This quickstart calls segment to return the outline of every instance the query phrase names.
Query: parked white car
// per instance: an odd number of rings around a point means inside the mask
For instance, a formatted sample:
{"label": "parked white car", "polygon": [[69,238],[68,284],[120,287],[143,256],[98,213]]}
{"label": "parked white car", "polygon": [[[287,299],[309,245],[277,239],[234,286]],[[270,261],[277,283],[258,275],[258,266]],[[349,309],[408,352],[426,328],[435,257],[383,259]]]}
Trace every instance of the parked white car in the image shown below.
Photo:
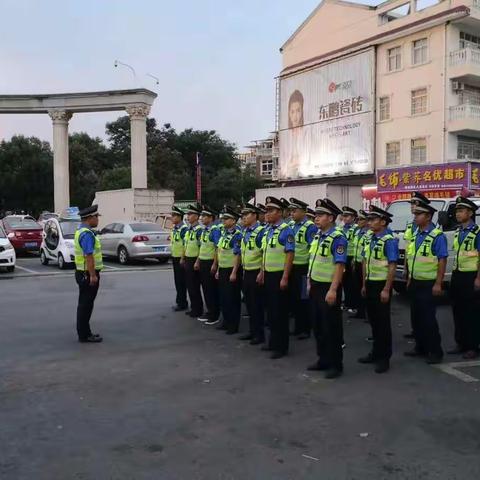
{"label": "parked white car", "polygon": [[14,248],[0,225],[0,269],[4,268],[9,272],[13,272],[15,268],[16,262],[16,256]]}
{"label": "parked white car", "polygon": [[60,269],[64,269],[74,265],[74,236],[81,223],[78,217],[72,218],[52,218],[46,221],[43,232],[43,238],[40,250],[40,260],[43,265],[47,265],[51,262],[56,263]]}

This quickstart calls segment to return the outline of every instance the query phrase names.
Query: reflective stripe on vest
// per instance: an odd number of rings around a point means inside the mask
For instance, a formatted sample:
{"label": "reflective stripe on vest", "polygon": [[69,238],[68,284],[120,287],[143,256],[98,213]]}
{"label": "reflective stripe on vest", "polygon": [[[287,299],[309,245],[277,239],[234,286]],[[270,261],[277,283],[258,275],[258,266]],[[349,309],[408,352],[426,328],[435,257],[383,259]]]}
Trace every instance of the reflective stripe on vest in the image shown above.
{"label": "reflective stripe on vest", "polygon": [[387,234],[380,238],[372,249],[372,236],[370,239],[365,245],[366,276],[366,280],[377,281],[383,281],[387,280],[388,274],[388,259],[385,253],[385,245],[388,240],[394,239],[393,234]]}
{"label": "reflective stripe on vest", "polygon": [[288,227],[288,223],[281,223],[275,230],[270,239],[267,238],[268,232],[265,233],[262,240],[264,270],[267,272],[276,272],[284,270],[286,257],[285,247],[279,243],[278,239],[281,232]]}
{"label": "reflective stripe on vest", "polygon": [[217,249],[218,264],[219,268],[232,268],[234,265],[236,256],[233,251],[232,240],[234,236],[239,232],[236,230],[232,233],[230,233],[224,229],[220,238]]}
{"label": "reflective stripe on vest", "polygon": [[371,237],[372,233],[370,230],[364,231],[358,230],[356,234],[353,239],[354,247],[354,255],[353,255],[355,262],[361,263],[363,260],[363,251],[367,242]]}
{"label": "reflective stripe on vest", "polygon": [[246,243],[242,240],[241,244],[242,262],[243,268],[248,271],[255,270],[260,270],[262,263],[262,248],[259,248],[257,245],[256,239],[264,227],[260,225],[251,232],[248,242]]}
{"label": "reflective stripe on vest", "polygon": [[101,242],[97,235],[93,234],[93,232],[89,229],[84,227],[79,229],[75,232],[74,239],[74,254],[76,270],[81,271],[87,271],[86,262],[86,257],[83,251],[79,241],[81,235],[85,232],[91,232],[94,236],[95,241],[94,246],[94,250],[93,254],[95,265],[95,270],[99,271],[103,269],[103,260],[101,246]]}
{"label": "reflective stripe on vest", "polygon": [[313,280],[319,282],[332,283],[336,266],[334,256],[332,252],[332,246],[335,238],[345,236],[343,232],[337,229],[336,228],[333,232],[321,241],[320,240],[320,234],[316,235],[311,245],[310,252],[309,277]]}
{"label": "reflective stripe on vest", "polygon": [[475,246],[475,240],[480,231],[480,227],[476,224],[470,232],[466,235],[461,244],[459,242],[460,229],[457,230],[454,237],[453,246],[455,252],[454,265],[454,270],[457,270],[461,272],[474,272],[478,270],[478,266],[479,256],[478,251]]}
{"label": "reflective stripe on vest", "polygon": [[189,228],[185,235],[184,239],[185,247],[185,256],[187,257],[194,258],[198,257],[200,249],[200,242],[197,238],[197,234],[198,230],[202,228],[200,225],[196,225],[195,227]]}
{"label": "reflective stripe on vest", "polygon": [[200,241],[199,258],[201,260],[213,260],[215,255],[215,246],[214,242],[210,240],[210,234],[215,230],[219,228],[214,224],[208,231],[206,227],[203,227]]}
{"label": "reflective stripe on vest", "polygon": [[171,247],[172,257],[178,258],[183,256],[184,252],[184,240],[182,237],[182,233],[189,228],[184,224],[177,228],[172,230],[171,239]]}
{"label": "reflective stripe on vest", "polygon": [[413,222],[411,222],[407,224],[406,227],[404,234],[404,241],[408,243],[411,242],[414,237],[416,229],[416,224],[415,226]]}
{"label": "reflective stripe on vest", "polygon": [[347,256],[349,257],[353,257],[354,255],[354,244],[353,240],[356,233],[358,229],[358,226],[354,224],[345,232],[344,233],[346,237],[348,242],[347,249]]}
{"label": "reflective stripe on vest", "polygon": [[298,265],[307,265],[309,262],[309,245],[306,239],[306,234],[309,227],[314,224],[312,221],[308,220],[300,227],[295,236],[295,253],[294,257],[293,264]]}
{"label": "reflective stripe on vest", "polygon": [[418,233],[418,229],[413,238],[409,244],[407,258],[410,278],[417,280],[435,280],[437,275],[438,267],[438,258],[433,254],[432,247],[435,238],[443,232],[439,228],[434,228],[424,239],[416,250],[416,237]]}

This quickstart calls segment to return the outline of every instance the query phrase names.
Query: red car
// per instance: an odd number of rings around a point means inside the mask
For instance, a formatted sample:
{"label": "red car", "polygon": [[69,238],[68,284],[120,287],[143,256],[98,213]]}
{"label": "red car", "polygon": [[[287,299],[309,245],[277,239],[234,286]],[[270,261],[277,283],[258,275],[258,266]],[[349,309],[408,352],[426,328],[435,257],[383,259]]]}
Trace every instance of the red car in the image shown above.
{"label": "red car", "polygon": [[38,252],[42,241],[42,228],[33,218],[26,216],[17,216],[14,215],[5,217],[2,221],[4,230],[16,252]]}

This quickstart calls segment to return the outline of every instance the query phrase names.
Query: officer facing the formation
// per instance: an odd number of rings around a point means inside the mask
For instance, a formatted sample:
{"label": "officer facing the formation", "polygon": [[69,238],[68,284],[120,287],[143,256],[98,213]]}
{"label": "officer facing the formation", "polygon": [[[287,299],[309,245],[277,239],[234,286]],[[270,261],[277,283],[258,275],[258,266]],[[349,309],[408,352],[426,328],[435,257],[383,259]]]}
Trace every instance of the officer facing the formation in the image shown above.
{"label": "officer facing the formation", "polygon": [[399,252],[397,239],[388,231],[387,226],[391,221],[392,215],[376,206],[371,206],[368,215],[368,224],[372,235],[367,236],[364,248],[363,279],[362,295],[366,300],[366,306],[369,320],[371,325],[373,338],[373,347],[371,352],[366,356],[359,359],[359,363],[375,363],[375,373],[383,373],[389,370],[392,351],[391,306],[391,295]]}
{"label": "officer facing the formation", "polygon": [[329,199],[317,200],[315,224],[319,227],[319,231],[315,237],[310,249],[310,257],[308,277],[310,294],[313,310],[313,326],[316,343],[318,360],[312,365],[307,370],[326,370],[326,378],[331,379],[339,377],[343,371],[343,353],[342,349],[343,337],[343,327],[341,307],[341,284],[347,260],[347,240],[341,229],[336,227],[336,218],[343,212]]}
{"label": "officer facing the formation", "polygon": [[[410,243],[413,239],[415,235],[417,228],[414,218],[411,222],[407,223],[404,234],[405,248],[405,255],[404,270],[405,278],[408,279],[408,266],[407,257],[408,247]],[[411,204],[411,212],[413,216],[416,205],[430,205],[430,200],[424,195],[420,192],[416,191],[412,193],[410,202]],[[413,326],[413,315],[410,311],[411,323],[411,333],[403,335],[406,339],[414,339]]]}
{"label": "officer facing the formation", "polygon": [[216,271],[216,278],[219,282],[218,287],[221,300],[220,304],[224,323],[216,328],[220,330],[226,330],[226,334],[230,335],[238,333],[241,313],[241,285],[240,246],[242,235],[240,229],[237,225],[239,214],[229,207],[225,206],[222,212],[223,223],[224,227],[218,240],[214,268]]}
{"label": "officer facing the formation", "polygon": [[266,201],[267,219],[269,226],[263,238],[263,255],[262,270],[259,275],[258,282],[264,285],[264,291],[267,315],[267,322],[270,329],[269,344],[263,349],[272,351],[271,358],[278,359],[288,354],[289,344],[289,301],[288,290],[295,249],[295,240],[293,231],[283,219],[284,204],[278,199],[274,197],[267,197]]}
{"label": "officer facing the formation", "polygon": [[413,238],[409,245],[407,255],[409,277],[407,286],[410,296],[413,327],[416,345],[412,351],[405,352],[405,356],[427,356],[427,363],[432,364],[441,363],[443,356],[443,351],[441,345],[441,338],[436,317],[436,302],[434,297],[442,296],[442,285],[446,268],[448,253],[447,239],[441,230],[432,223],[432,217],[437,210],[430,205],[420,202],[415,207],[414,212],[417,229]]}
{"label": "officer facing the formation", "polygon": [[90,321],[99,287],[100,277],[100,273],[103,268],[103,262],[101,245],[100,240],[94,231],[98,224],[98,218],[99,214],[97,204],[79,211],[79,215],[82,222],[74,237],[75,278],[79,288],[79,295],[77,311],[77,331],[79,343],[98,343],[102,341],[102,336],[92,333],[90,326]]}
{"label": "officer facing the formation", "polygon": [[305,202],[291,197],[289,206],[293,223],[292,227],[295,237],[295,252],[289,286],[290,304],[290,310],[293,314],[295,321],[295,325],[293,335],[297,335],[299,340],[310,338],[311,326],[307,288],[307,278],[309,262],[309,254],[310,246],[317,232],[317,228],[313,222],[306,217],[307,210],[308,206]]}
{"label": "officer facing the formation", "polygon": [[249,333],[241,338],[243,340],[250,340],[250,345],[257,345],[265,342],[264,316],[263,287],[257,283],[257,278],[261,270],[262,262],[262,243],[265,229],[258,220],[260,210],[248,202],[242,209],[241,213],[244,227],[243,237],[241,243],[241,260],[243,271],[243,280],[242,284],[245,301],[249,318]]}
{"label": "officer facing the formation", "polygon": [[200,281],[206,306],[207,312],[198,318],[198,320],[208,325],[212,325],[218,323],[220,313],[218,289],[215,277],[216,271],[214,267],[215,249],[221,234],[219,227],[213,223],[217,212],[204,204],[201,213],[201,218],[202,224],[199,254],[194,267],[196,271],[199,271],[200,277]]}
{"label": "officer facing the formation", "polygon": [[354,244],[353,239],[357,229],[355,222],[357,215],[357,211],[351,207],[345,206],[342,209],[343,232],[345,235],[348,243],[347,254],[347,263],[345,267],[345,271],[343,281],[344,301],[345,307],[349,313],[355,313],[354,311],[357,307],[353,293],[354,288],[353,285],[354,280],[352,266],[354,258]]}
{"label": "officer facing the formation", "polygon": [[171,237],[171,250],[174,276],[174,280],[176,291],[176,305],[172,307],[174,311],[183,311],[188,309],[186,282],[184,265],[181,265],[181,260],[184,255],[184,240],[188,227],[183,221],[184,212],[179,208],[173,205],[171,215],[173,226]]}
{"label": "officer facing the formation", "polygon": [[454,263],[451,281],[451,296],[455,330],[455,340],[457,344],[456,348],[448,352],[452,354],[463,353],[463,358],[468,359],[478,358],[478,349],[480,341],[480,256],[480,227],[473,222],[478,206],[468,198],[457,197],[455,207],[456,220],[460,225],[455,233],[453,245],[454,253]]}
{"label": "officer facing the formation", "polygon": [[357,310],[354,316],[355,318],[364,319],[366,318],[365,309],[365,302],[361,292],[363,284],[363,254],[365,243],[370,238],[370,232],[367,225],[367,213],[363,210],[359,210],[358,214],[357,223],[358,228],[353,237],[353,252],[352,273],[353,277],[352,286],[353,290],[352,294]]}
{"label": "officer facing the formation", "polygon": [[201,208],[197,205],[189,205],[187,208],[187,217],[189,226],[184,239],[185,247],[184,256],[181,261],[185,268],[186,280],[188,293],[191,305],[191,309],[187,314],[193,318],[200,318],[203,314],[203,302],[200,287],[200,272],[194,268],[200,251],[202,229],[198,222],[201,212]]}

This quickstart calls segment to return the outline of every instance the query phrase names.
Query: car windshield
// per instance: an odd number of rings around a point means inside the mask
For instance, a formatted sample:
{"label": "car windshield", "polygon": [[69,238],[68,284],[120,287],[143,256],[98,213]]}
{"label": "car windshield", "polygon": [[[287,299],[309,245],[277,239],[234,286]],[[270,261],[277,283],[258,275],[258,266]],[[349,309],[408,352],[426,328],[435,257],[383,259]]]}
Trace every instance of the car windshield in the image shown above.
{"label": "car windshield", "polygon": [[22,219],[21,217],[11,217],[9,218],[5,218],[4,221],[6,223],[13,229],[41,229],[41,228],[34,220],[27,218]]}
{"label": "car windshield", "polygon": [[67,239],[73,239],[76,231],[80,226],[82,222],[78,221],[65,220],[59,222],[62,232],[64,238]]}
{"label": "car windshield", "polygon": [[137,233],[140,232],[162,232],[166,231],[157,224],[153,223],[132,223],[134,224],[130,224],[132,231]]}
{"label": "car windshield", "polygon": [[[398,201],[400,202],[395,202],[389,205],[387,209],[389,213],[393,214],[393,218],[389,228],[395,232],[404,232],[406,227],[407,223],[411,222],[413,218],[413,214],[411,212],[411,205],[409,201]],[[442,209],[445,201],[438,201],[432,200],[431,205],[438,210]],[[437,213],[435,213],[432,220],[436,225],[438,216]]]}

